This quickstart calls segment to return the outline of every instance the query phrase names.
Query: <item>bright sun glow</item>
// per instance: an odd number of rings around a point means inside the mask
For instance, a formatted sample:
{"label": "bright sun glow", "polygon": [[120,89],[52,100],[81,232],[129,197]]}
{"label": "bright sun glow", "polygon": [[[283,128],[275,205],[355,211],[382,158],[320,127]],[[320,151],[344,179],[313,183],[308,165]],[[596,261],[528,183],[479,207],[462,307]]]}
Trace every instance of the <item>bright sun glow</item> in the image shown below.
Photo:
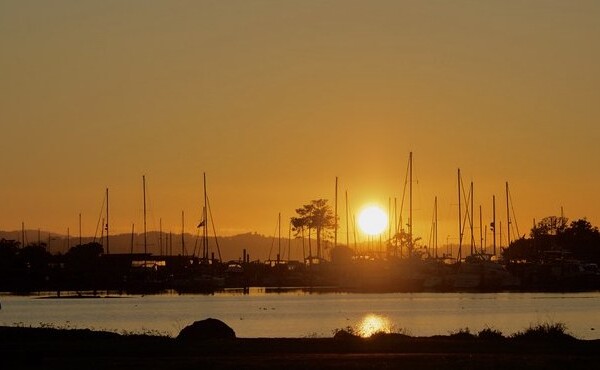
{"label": "bright sun glow", "polygon": [[374,206],[369,206],[361,211],[359,215],[358,222],[360,229],[365,233],[369,235],[379,235],[384,231],[388,224],[388,218],[386,214],[380,207]]}
{"label": "bright sun glow", "polygon": [[359,335],[364,338],[369,337],[377,333],[391,333],[391,326],[388,319],[384,317],[378,315],[370,314],[365,317],[360,324],[359,329]]}

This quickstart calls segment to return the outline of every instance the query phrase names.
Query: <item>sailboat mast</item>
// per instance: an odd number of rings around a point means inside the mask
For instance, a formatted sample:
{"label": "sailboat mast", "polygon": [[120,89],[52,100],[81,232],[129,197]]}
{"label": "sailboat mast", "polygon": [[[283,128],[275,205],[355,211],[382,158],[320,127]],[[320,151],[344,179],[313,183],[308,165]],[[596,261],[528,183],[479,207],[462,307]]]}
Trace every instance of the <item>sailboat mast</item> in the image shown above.
{"label": "sailboat mast", "polygon": [[82,245],[82,220],[81,213],[79,213],[79,245]]}
{"label": "sailboat mast", "polygon": [[143,225],[144,231],[143,229],[144,235],[144,254],[147,254],[147,219],[146,198],[146,186],[145,175],[143,175]]}
{"label": "sailboat mast", "polygon": [[132,223],[131,237],[130,244],[130,254],[133,254],[134,252],[134,239],[135,225],[136,224]]}
{"label": "sailboat mast", "polygon": [[346,243],[348,247],[350,247],[349,236],[349,217],[348,198],[348,193],[346,189],[345,194],[345,198],[346,218]]}
{"label": "sailboat mast", "polygon": [[391,222],[392,218],[392,210],[391,197],[388,197],[388,240],[391,240],[392,234],[391,236],[392,230],[392,226]]}
{"label": "sailboat mast", "polygon": [[397,197],[394,197],[394,223],[395,227],[394,234],[394,257],[397,257],[398,245],[398,240],[397,236],[399,232],[398,226],[398,222],[397,203]]}
{"label": "sailboat mast", "polygon": [[475,248],[474,227],[474,194],[473,181],[471,181],[470,184],[470,192],[471,196],[470,209],[470,215],[469,219],[470,223],[471,243],[471,253],[469,254],[473,255],[474,253]]}
{"label": "sailboat mast", "polygon": [[434,203],[434,216],[435,214],[434,223],[434,239],[435,257],[437,260],[438,256],[438,200],[437,196],[435,196]]}
{"label": "sailboat mast", "polygon": [[493,254],[496,255],[496,202],[495,195],[493,195],[493,218],[492,222],[493,228],[492,227],[493,235]]}
{"label": "sailboat mast", "polygon": [[458,183],[458,225],[459,231],[458,235],[459,243],[459,247],[458,252],[457,259],[459,262],[461,258],[462,248],[462,219],[461,198],[461,176],[460,167],[458,170],[458,177],[457,175]]}
{"label": "sailboat mast", "polygon": [[335,194],[334,209],[335,207],[334,214],[334,247],[337,247],[337,239],[338,219],[338,178],[336,175],[335,180]]}
{"label": "sailboat mast", "polygon": [[278,216],[278,247],[277,262],[279,263],[281,256],[281,214],[279,211]]}
{"label": "sailboat mast", "polygon": [[354,247],[355,253],[358,252],[357,236],[356,227],[356,217],[353,213],[353,231]]}
{"label": "sailboat mast", "polygon": [[507,217],[507,247],[510,246],[511,239],[510,236],[511,221],[510,216],[509,194],[509,186],[507,181],[506,183],[506,197]]}
{"label": "sailboat mast", "polygon": [[106,188],[106,253],[110,255],[109,242],[109,190],[110,189]]}
{"label": "sailboat mast", "polygon": [[291,261],[291,231],[292,227],[291,220],[290,221],[288,224],[288,261]]}
{"label": "sailboat mast", "polygon": [[203,186],[204,202],[203,215],[204,219],[203,240],[203,259],[206,260],[208,259],[208,228],[207,205],[207,200],[206,173],[203,173]]}
{"label": "sailboat mast", "polygon": [[[163,253],[163,243],[162,222],[162,218],[159,218],[159,244],[160,254],[162,257]],[[164,254],[166,254],[165,252]]]}
{"label": "sailboat mast", "polygon": [[484,253],[483,233],[482,212],[482,207],[480,204],[479,208],[480,224],[479,223],[480,229],[480,247],[481,253]]}
{"label": "sailboat mast", "polygon": [[182,225],[181,234],[181,238],[182,252],[182,256],[185,256],[185,247],[184,228],[185,223],[184,218],[184,212],[182,209],[181,218]]}
{"label": "sailboat mast", "polygon": [[[413,154],[411,151],[409,154],[409,170],[410,168],[409,177],[409,234],[409,253],[412,253],[413,247],[413,191],[412,187],[413,183]],[[408,256],[411,257],[411,255]]]}

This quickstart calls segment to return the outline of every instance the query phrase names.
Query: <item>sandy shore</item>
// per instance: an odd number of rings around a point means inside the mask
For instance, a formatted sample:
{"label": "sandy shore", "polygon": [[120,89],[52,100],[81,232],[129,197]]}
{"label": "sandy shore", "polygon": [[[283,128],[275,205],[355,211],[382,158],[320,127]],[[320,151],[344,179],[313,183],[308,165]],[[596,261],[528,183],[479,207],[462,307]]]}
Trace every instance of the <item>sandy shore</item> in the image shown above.
{"label": "sandy shore", "polygon": [[36,368],[41,369],[218,369],[393,369],[503,369],[595,369],[600,363],[600,340],[584,341],[570,338],[557,340],[552,338],[537,340],[458,338],[449,336],[417,337],[390,334],[369,338],[242,338],[226,341],[207,341],[191,343],[183,343],[173,338],[143,335],[123,335],[101,331],[33,328],[0,327],[0,369]]}

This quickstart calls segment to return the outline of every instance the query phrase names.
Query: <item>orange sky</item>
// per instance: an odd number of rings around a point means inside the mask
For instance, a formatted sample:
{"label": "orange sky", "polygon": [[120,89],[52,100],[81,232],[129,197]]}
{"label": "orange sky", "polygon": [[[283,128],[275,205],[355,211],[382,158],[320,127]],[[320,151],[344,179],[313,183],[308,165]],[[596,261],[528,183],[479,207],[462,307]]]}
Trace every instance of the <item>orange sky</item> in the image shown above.
{"label": "orange sky", "polygon": [[370,201],[387,207],[389,197],[401,197],[409,151],[415,152],[415,231],[427,241],[435,195],[439,197],[440,243],[457,238],[456,169],[461,167],[465,181],[475,181],[476,208],[481,203],[486,224],[491,220],[491,195],[498,197],[498,217],[505,218],[504,183],[509,180],[521,235],[527,232],[534,219],[559,214],[561,205],[570,219],[585,217],[600,224],[600,125],[600,3],[593,1],[261,1],[0,1],[0,105],[1,139],[0,230],[17,230],[23,220],[28,228],[75,233],[81,211],[85,234],[93,235],[106,186],[111,190],[111,232],[126,232],[142,223],[142,174],[148,178],[148,228],[157,229],[161,217],[164,230],[180,231],[180,211],[186,210],[188,231],[193,229],[201,214],[202,172],[207,172],[210,199],[218,233],[228,235],[249,231],[273,235],[279,211],[286,220],[296,208],[316,197],[333,198],[335,176],[339,176],[341,194],[348,189],[352,213]]}

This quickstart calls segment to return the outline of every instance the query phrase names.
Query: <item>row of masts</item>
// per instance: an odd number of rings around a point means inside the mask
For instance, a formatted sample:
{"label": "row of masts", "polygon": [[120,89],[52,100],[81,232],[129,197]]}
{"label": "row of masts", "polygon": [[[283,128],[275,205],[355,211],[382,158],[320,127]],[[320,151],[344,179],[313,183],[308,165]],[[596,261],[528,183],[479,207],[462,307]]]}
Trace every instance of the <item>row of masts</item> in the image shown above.
{"label": "row of masts", "polygon": [[[208,198],[206,190],[206,175],[204,172],[203,177],[203,204],[202,219],[197,227],[203,229],[202,236],[202,259],[207,260],[209,256],[209,233],[208,229],[209,211]],[[104,208],[105,218],[102,218],[102,232],[100,238],[105,244],[107,254],[110,254],[109,203],[109,188],[105,188]],[[143,210],[143,241],[144,255],[148,255],[147,222],[146,180],[145,174],[142,178]],[[185,215],[183,210],[181,216],[182,227],[181,232],[181,254],[186,256],[185,239]],[[161,254],[163,250],[163,242],[162,217],[159,221],[159,243]],[[79,244],[82,245],[82,224],[81,213],[79,213]],[[131,235],[131,252],[133,255],[135,224],[132,224]],[[23,246],[25,243],[25,226],[23,221],[22,226],[22,238]],[[167,233],[170,244],[170,252],[172,255],[172,232]],[[96,235],[92,240],[96,242]],[[68,233],[68,240],[70,239],[69,230]],[[219,259],[220,257],[220,249],[219,251]]]}
{"label": "row of masts", "polygon": [[[464,189],[460,169],[458,169],[458,218],[459,238],[457,259],[461,260],[464,236],[465,232],[464,228],[468,224],[470,228],[470,254],[484,254],[484,246],[488,246],[484,237],[487,233],[487,225],[484,232],[482,205],[479,206],[479,220],[480,230],[479,241],[480,247],[479,252],[476,246],[474,228],[474,185],[471,181],[468,196],[464,194]],[[407,248],[409,252],[414,249],[413,218],[413,153],[410,151],[407,172],[408,194],[408,219],[406,224],[408,233],[408,243]],[[430,246],[433,256],[438,259],[438,197],[435,195]],[[492,255],[497,255],[497,229],[500,233],[500,240],[502,240],[502,223],[496,228],[496,196],[492,195],[492,221],[490,225],[492,233]],[[513,222],[511,218],[512,204],[508,182],[505,183],[506,201],[507,231],[507,245],[511,244],[511,229]],[[338,177],[335,177],[335,199],[334,208],[335,216],[334,239],[334,247],[338,245]],[[346,190],[345,194],[346,212],[346,244],[350,247],[350,220],[348,202],[348,194]],[[395,234],[399,233],[402,227],[402,218],[400,214],[400,222],[398,222],[396,197],[394,199],[394,218]],[[388,205],[389,221],[389,238],[392,239],[391,198],[389,198]],[[463,198],[470,204],[463,212],[462,206]],[[356,233],[356,225],[353,232]]]}
{"label": "row of masts", "polygon": [[[470,255],[484,254],[487,247],[487,224],[484,228],[482,206],[479,206],[479,251],[475,239],[474,226],[475,222],[474,195],[474,185],[471,180],[468,194],[465,194],[464,186],[461,175],[461,171],[459,168],[457,176],[458,182],[458,251],[457,260],[462,260],[465,229],[468,224],[470,231]],[[408,197],[407,244],[409,254],[415,249],[415,240],[413,232],[413,153],[409,152],[409,157],[405,187],[408,183]],[[431,237],[429,243],[430,255],[439,259],[438,236],[438,197],[434,196],[434,204]],[[389,198],[388,205],[389,241],[392,242],[392,224],[394,227],[396,236],[402,229],[402,214],[398,222],[397,199],[394,198],[393,222],[392,223],[391,198]],[[496,227],[496,196],[492,195],[492,220],[490,227],[492,234],[492,255],[497,255],[497,230],[500,230],[500,240],[502,240],[502,221],[500,227]],[[338,247],[338,242],[339,217],[338,208],[339,180],[336,176],[334,195],[334,233],[333,248]],[[507,213],[507,246],[511,243],[511,206],[509,186],[507,181],[505,184]],[[348,191],[345,191],[346,246],[350,247],[350,215],[348,201]],[[277,225],[278,245],[278,261],[281,256],[281,213],[279,213]],[[354,245],[357,249],[356,220],[353,215],[354,233]],[[463,211],[463,201],[469,204]],[[444,253],[444,257],[450,257],[452,253]],[[403,194],[402,205],[404,200]]]}
{"label": "row of masts", "polygon": [[[458,259],[462,258],[462,250],[466,224],[470,225],[471,234],[470,249],[471,255],[478,253],[483,253],[484,244],[482,214],[482,207],[479,205],[480,241],[480,252],[476,250],[474,231],[474,195],[473,182],[470,183],[469,193],[465,195],[460,169],[458,169],[458,229]],[[414,249],[413,222],[413,155],[410,151],[406,179],[404,193],[408,182],[408,195],[409,201],[407,226],[408,232],[407,248],[410,252]],[[197,228],[202,228],[202,259],[207,260],[209,256],[209,232],[208,228],[210,212],[206,186],[206,174],[203,173],[203,196],[202,219]],[[434,256],[438,258],[438,199],[435,195],[430,246]],[[109,220],[109,188],[105,189],[105,210],[106,218],[102,220],[102,234],[100,239],[105,241],[106,253],[110,255]],[[147,224],[146,179],[144,174],[142,178],[143,198],[143,240],[144,254],[148,255]],[[334,205],[334,247],[338,247],[338,176],[335,180]],[[493,255],[497,254],[496,237],[496,199],[494,194],[492,198],[492,209],[493,219],[490,225],[493,236]],[[511,241],[511,228],[510,195],[508,183],[506,181],[507,233],[508,246]],[[348,193],[346,189],[345,193],[346,219],[346,244],[350,247],[350,218],[348,202]],[[402,217],[398,222],[397,209],[397,201],[394,197],[394,218],[395,236],[401,231]],[[181,237],[182,255],[186,255],[185,240],[185,216],[182,210],[181,217],[182,224]],[[162,219],[159,219],[159,240],[161,255],[163,250],[163,242]],[[391,197],[388,203],[389,214],[389,229],[390,243],[392,238]],[[281,213],[279,213],[278,226],[278,239],[281,239]],[[79,218],[79,242],[82,243],[81,228],[81,212]],[[133,254],[133,235],[136,227],[132,223],[132,232],[131,251]],[[463,213],[462,206],[463,198],[469,205]],[[354,226],[354,244],[356,245],[356,226]],[[22,239],[25,243],[24,222],[22,226],[23,232]],[[500,221],[500,239],[502,240],[502,226]],[[279,240],[278,251],[281,256],[281,243]],[[356,220],[354,215],[352,222],[356,225]],[[172,245],[172,237],[168,237],[170,241]],[[404,203],[404,194],[401,202]],[[289,238],[291,240],[291,229]]]}

